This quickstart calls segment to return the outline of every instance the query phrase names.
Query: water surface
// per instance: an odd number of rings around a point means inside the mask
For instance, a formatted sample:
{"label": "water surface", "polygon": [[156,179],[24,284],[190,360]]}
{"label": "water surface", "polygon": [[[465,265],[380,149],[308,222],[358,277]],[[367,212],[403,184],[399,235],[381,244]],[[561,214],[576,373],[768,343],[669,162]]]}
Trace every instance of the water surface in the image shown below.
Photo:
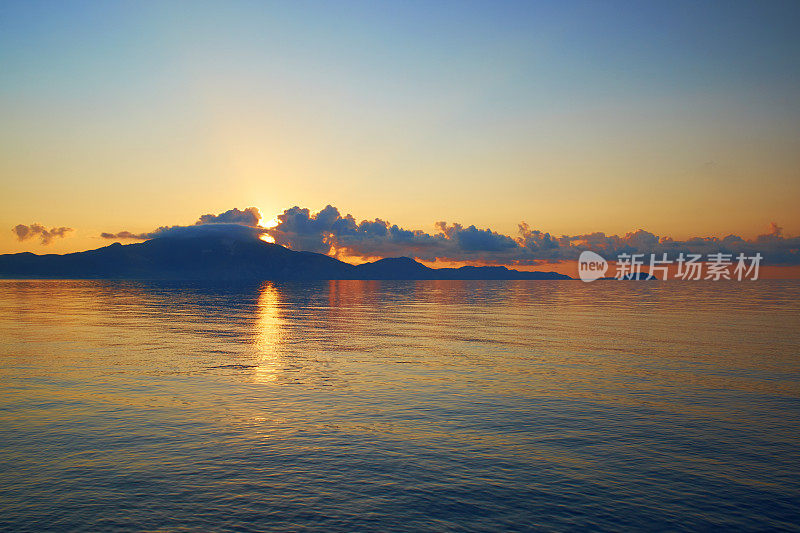
{"label": "water surface", "polygon": [[73,530],[226,531],[361,531],[609,530],[798,529],[800,476],[800,285],[796,282],[696,283],[488,281],[266,283],[231,285],[95,281],[1,281],[0,290],[0,529],[11,531]]}

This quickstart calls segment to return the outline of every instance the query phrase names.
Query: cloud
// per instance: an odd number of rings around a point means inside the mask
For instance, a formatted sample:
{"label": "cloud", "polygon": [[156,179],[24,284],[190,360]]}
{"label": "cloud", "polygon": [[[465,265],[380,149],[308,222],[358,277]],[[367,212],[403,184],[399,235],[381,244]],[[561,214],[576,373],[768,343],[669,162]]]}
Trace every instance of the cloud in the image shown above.
{"label": "cloud", "polygon": [[432,232],[403,228],[379,218],[358,221],[350,214],[344,215],[334,206],[328,205],[317,213],[295,205],[277,216],[278,224],[270,229],[259,226],[261,215],[257,208],[233,209],[217,215],[203,214],[192,226],[163,226],[149,233],[118,232],[100,234],[107,239],[147,239],[163,237],[189,237],[212,234],[238,239],[251,239],[269,235],[276,243],[295,250],[310,251],[346,258],[412,257],[424,260],[471,261],[510,266],[574,260],[585,250],[591,250],[611,260],[622,254],[667,254],[672,260],[682,253],[696,253],[705,256],[713,253],[748,254],[761,253],[766,264],[800,264],[800,237],[786,237],[779,226],[773,222],[768,232],[749,241],[737,235],[699,237],[679,241],[640,229],[623,235],[607,235],[601,232],[573,235],[556,235],[532,228],[527,222],[520,222],[516,235],[507,235],[485,228],[442,221],[436,223]]}
{"label": "cloud", "polygon": [[191,226],[175,226],[164,228],[159,228],[159,231],[155,234],[155,238],[194,238],[210,236],[216,236],[234,240],[248,240],[257,239],[265,230],[261,228],[239,224],[229,223],[205,223]]}
{"label": "cloud", "polygon": [[[600,232],[588,234],[554,238],[540,232],[532,231],[525,224],[520,225],[521,242],[525,247],[537,252],[535,256],[552,260],[575,259],[582,250],[592,250],[611,260],[622,253],[633,254],[668,254],[668,258],[674,259],[680,254],[699,254],[705,257],[711,254],[718,253],[738,255],[740,253],[750,256],[760,252],[768,264],[800,264],[800,237],[787,238],[782,235],[779,227],[773,222],[770,231],[751,240],[736,235],[701,237],[694,237],[683,241],[675,240],[667,236],[659,236],[641,229],[621,236],[615,235],[606,235]],[[544,248],[536,248],[539,243],[545,244]]]}
{"label": "cloud", "polygon": [[449,227],[445,221],[436,222],[436,226],[448,239],[456,242],[459,249],[464,251],[481,252],[502,252],[519,247],[518,243],[511,237],[494,232],[489,229],[485,230],[479,229],[472,225],[466,228],[459,224],[455,223]]}
{"label": "cloud", "polygon": [[101,233],[100,237],[107,239],[129,239],[144,240],[152,238],[154,233],[143,233],[135,234],[128,231],[122,231],[117,233],[111,233],[105,232]]}
{"label": "cloud", "polygon": [[236,224],[253,227],[256,227],[262,216],[257,207],[249,207],[243,210],[235,208],[217,215],[209,214],[202,215],[194,225],[198,225],[218,223]]}
{"label": "cloud", "polygon": [[44,245],[51,243],[54,238],[64,238],[68,232],[74,231],[72,228],[64,227],[53,227],[48,230],[45,226],[35,223],[30,225],[18,224],[12,230],[17,237],[18,241],[24,241],[39,236],[41,244]]}
{"label": "cloud", "polygon": [[261,215],[258,209],[254,207],[249,207],[243,210],[235,208],[216,215],[210,214],[201,215],[197,221],[191,226],[162,226],[150,232],[140,233],[135,233],[128,231],[122,231],[114,233],[104,232],[99,235],[104,239],[127,240],[147,240],[162,237],[194,237],[204,235],[227,235],[234,239],[249,238],[256,238],[266,231],[257,225],[261,219]]}
{"label": "cloud", "polygon": [[577,259],[583,250],[591,250],[612,259],[622,253],[663,254],[674,259],[680,253],[698,253],[704,256],[713,253],[748,254],[762,253],[766,262],[773,264],[800,264],[800,237],[784,238],[781,228],[773,222],[769,232],[750,241],[734,234],[723,237],[699,237],[678,241],[640,229],[621,236],[598,232],[586,234],[557,236],[532,228],[525,222],[519,223],[517,236],[504,235],[491,230],[455,223],[437,222],[433,233],[402,228],[380,219],[358,221],[351,215],[342,216],[337,208],[329,205],[317,213],[295,206],[277,216],[278,225],[265,231],[278,243],[293,249],[311,251],[333,255],[368,258],[394,256],[407,256],[427,260],[472,261],[511,265],[521,265]]}
{"label": "cloud", "polygon": [[308,209],[295,206],[277,216],[278,225],[266,231],[277,243],[291,248],[330,254],[366,257],[409,256],[427,260],[445,259],[450,260],[483,260],[503,262],[520,259],[521,245],[512,237],[471,225],[466,227],[457,223],[437,222],[435,227],[438,231],[434,233],[406,229],[379,219],[357,222],[352,215],[342,216],[337,208],[329,205],[318,213],[312,214]]}

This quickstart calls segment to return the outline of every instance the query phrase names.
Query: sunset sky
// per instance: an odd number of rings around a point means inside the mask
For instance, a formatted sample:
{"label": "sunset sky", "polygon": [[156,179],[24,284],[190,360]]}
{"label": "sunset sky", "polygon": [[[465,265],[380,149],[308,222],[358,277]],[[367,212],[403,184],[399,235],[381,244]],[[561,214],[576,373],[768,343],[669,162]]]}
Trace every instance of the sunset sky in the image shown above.
{"label": "sunset sky", "polygon": [[[789,236],[800,235],[800,2],[141,2],[3,2],[0,8],[0,214],[0,252],[64,253],[108,245],[101,232],[148,232],[160,226],[192,224],[200,215],[255,205],[267,220],[296,205],[316,212],[330,204],[360,220],[378,218],[408,229],[435,232],[435,222],[460,223],[515,236],[520,222],[553,235],[624,234],[640,229],[677,239],[735,234],[749,239],[769,231],[773,221]],[[37,239],[17,240],[13,226],[34,224],[74,229],[45,246]]]}

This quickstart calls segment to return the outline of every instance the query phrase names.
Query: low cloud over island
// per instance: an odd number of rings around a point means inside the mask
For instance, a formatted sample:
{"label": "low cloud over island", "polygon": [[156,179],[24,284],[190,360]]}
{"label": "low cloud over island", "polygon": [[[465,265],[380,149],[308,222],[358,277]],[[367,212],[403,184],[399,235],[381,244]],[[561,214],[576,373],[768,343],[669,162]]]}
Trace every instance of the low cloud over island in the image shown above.
{"label": "low cloud over island", "polygon": [[[216,232],[229,232],[233,234],[257,237],[264,231],[257,231],[261,216],[259,210],[254,207],[249,207],[243,210],[234,208],[218,215],[208,214],[202,215],[192,226],[162,226],[150,232],[144,233],[133,233],[129,231],[122,231],[115,233],[103,232],[100,236],[105,239],[122,240],[146,240],[165,236],[198,235],[211,231]],[[211,230],[207,226],[212,226]]]}
{"label": "low cloud over island", "polygon": [[610,258],[622,253],[668,253],[672,258],[680,253],[696,253],[705,255],[717,252],[752,255],[759,252],[769,264],[800,265],[800,237],[786,237],[779,226],[773,222],[768,232],[750,240],[734,235],[691,238],[683,241],[674,240],[667,236],[659,236],[641,229],[623,235],[607,235],[601,232],[557,236],[535,229],[525,222],[519,223],[517,235],[507,235],[486,229],[441,221],[435,223],[433,232],[407,229],[378,218],[358,221],[350,214],[343,216],[336,207],[329,205],[318,212],[296,206],[285,210],[275,218],[278,223],[263,227],[261,214],[257,208],[233,209],[216,215],[204,214],[191,226],[163,226],[147,233],[118,232],[101,234],[102,238],[120,240],[140,240],[171,236],[196,236],[212,232],[238,238],[263,238],[295,250],[310,251],[341,257],[370,259],[382,257],[408,256],[427,261],[478,261],[489,264],[527,265],[576,259],[582,250],[591,250]]}

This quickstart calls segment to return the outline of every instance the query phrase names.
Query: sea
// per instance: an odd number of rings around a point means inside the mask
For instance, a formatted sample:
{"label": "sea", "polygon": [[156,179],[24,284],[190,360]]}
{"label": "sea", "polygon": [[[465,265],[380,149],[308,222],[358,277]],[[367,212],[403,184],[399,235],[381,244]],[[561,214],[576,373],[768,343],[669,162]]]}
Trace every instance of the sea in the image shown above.
{"label": "sea", "polygon": [[776,280],[735,282],[555,281],[357,281],[214,283],[0,280],[0,531],[274,531],[278,532],[537,531],[800,531],[800,282]]}

